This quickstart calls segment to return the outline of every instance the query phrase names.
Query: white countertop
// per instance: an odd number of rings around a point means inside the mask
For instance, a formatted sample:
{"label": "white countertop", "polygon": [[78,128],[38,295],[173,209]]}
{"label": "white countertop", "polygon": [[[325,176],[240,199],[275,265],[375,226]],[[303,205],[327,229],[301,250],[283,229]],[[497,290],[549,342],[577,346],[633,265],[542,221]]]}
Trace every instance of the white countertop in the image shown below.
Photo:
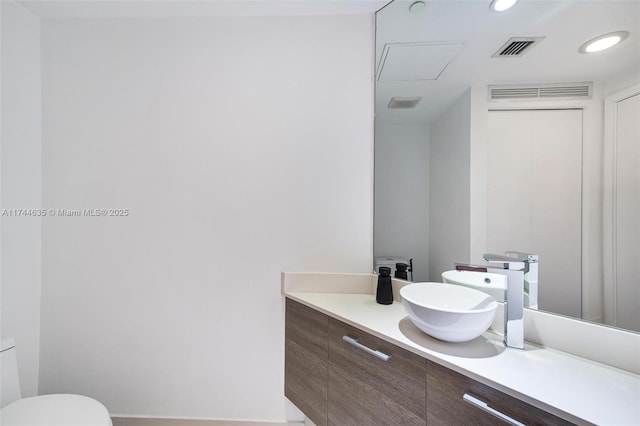
{"label": "white countertop", "polygon": [[473,341],[462,343],[446,343],[430,337],[415,327],[410,321],[401,303],[395,302],[391,305],[378,305],[373,294],[324,293],[288,292],[285,296],[290,298],[394,344],[454,370],[570,421],[581,424],[616,425],[640,425],[640,376],[636,374],[548,348],[527,344],[524,350],[505,348],[502,342],[502,337],[490,331]]}

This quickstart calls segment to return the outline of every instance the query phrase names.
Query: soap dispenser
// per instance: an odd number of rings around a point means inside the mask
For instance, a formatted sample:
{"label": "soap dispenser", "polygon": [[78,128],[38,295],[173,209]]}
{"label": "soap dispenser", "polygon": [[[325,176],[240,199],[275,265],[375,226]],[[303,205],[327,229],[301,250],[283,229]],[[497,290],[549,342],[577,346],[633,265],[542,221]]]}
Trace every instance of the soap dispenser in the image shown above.
{"label": "soap dispenser", "polygon": [[385,305],[389,305],[393,303],[393,294],[391,278],[391,269],[388,267],[380,267],[379,270],[376,298],[377,303]]}

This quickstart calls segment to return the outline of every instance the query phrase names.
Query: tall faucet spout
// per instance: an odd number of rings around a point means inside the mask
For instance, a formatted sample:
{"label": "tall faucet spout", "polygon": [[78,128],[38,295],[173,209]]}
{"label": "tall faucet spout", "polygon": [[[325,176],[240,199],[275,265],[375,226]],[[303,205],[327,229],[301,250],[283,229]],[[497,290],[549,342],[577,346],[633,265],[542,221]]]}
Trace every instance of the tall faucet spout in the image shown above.
{"label": "tall faucet spout", "polygon": [[524,349],[524,269],[515,270],[511,269],[494,270],[507,276],[507,284],[505,310],[505,333],[504,337],[506,346],[520,349]]}
{"label": "tall faucet spout", "polygon": [[507,284],[504,309],[505,309],[504,340],[506,346],[520,349],[524,349],[524,284],[525,262],[511,257],[492,254],[486,254],[482,257],[491,264],[487,267],[487,271],[500,274],[506,276],[507,280]]}
{"label": "tall faucet spout", "polygon": [[508,251],[504,254],[525,262],[525,274],[524,279],[525,287],[525,291],[528,295],[528,303],[524,306],[533,309],[538,309],[538,294],[539,256],[534,254],[516,251]]}

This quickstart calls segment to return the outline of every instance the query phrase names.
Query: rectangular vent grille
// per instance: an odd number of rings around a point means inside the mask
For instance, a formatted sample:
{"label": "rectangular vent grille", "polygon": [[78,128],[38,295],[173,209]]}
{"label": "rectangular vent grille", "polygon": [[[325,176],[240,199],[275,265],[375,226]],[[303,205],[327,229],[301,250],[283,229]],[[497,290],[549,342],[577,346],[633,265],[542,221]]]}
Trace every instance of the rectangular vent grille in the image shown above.
{"label": "rectangular vent grille", "polygon": [[392,97],[388,105],[388,109],[408,109],[415,108],[422,98],[420,97]]}
{"label": "rectangular vent grille", "polygon": [[511,38],[491,56],[494,57],[520,57],[529,51],[530,51],[533,46],[545,38],[543,37],[530,37],[526,38]]}
{"label": "rectangular vent grille", "polygon": [[490,96],[490,100],[520,99],[537,99],[539,94],[538,88],[495,88],[491,90]]}
{"label": "rectangular vent grille", "polygon": [[533,41],[519,41],[517,42],[512,42],[504,49],[499,53],[499,56],[514,56],[518,55],[524,51],[528,47],[534,43]]}
{"label": "rectangular vent grille", "polygon": [[489,100],[493,102],[508,101],[531,101],[554,100],[583,99],[591,99],[592,93],[592,83],[561,84],[529,85],[499,86],[489,86]]}
{"label": "rectangular vent grille", "polygon": [[590,85],[580,85],[578,86],[568,86],[546,87],[539,87],[539,98],[565,98],[569,97],[574,98],[590,97]]}

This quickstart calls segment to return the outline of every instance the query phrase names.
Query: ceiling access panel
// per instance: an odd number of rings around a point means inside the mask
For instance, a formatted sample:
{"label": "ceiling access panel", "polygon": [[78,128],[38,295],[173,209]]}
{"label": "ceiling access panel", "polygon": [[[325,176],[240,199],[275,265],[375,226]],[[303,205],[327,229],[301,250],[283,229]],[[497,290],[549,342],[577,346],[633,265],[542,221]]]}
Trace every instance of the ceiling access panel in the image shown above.
{"label": "ceiling access panel", "polygon": [[436,80],[441,77],[448,66],[458,55],[462,50],[465,44],[458,42],[422,42],[420,43],[395,43],[385,44],[378,69],[377,81],[421,81]]}

